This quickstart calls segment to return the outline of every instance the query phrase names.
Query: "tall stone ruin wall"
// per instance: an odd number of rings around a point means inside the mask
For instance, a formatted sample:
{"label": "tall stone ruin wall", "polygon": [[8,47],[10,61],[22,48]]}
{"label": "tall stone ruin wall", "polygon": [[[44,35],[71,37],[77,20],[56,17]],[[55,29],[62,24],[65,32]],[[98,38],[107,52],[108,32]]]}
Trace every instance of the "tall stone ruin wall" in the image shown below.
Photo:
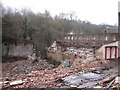
{"label": "tall stone ruin wall", "polygon": [[107,34],[87,34],[73,35],[65,35],[64,41],[65,40],[69,40],[67,41],[71,40],[72,42],[72,40],[77,41],[117,41],[119,38],[118,33],[107,33],[109,34],[105,33]]}
{"label": "tall stone ruin wall", "polygon": [[5,45],[3,43],[2,48],[2,56],[15,56],[24,57],[28,57],[28,55],[32,55],[33,53],[33,45],[31,44],[23,44],[13,45],[15,44]]}
{"label": "tall stone ruin wall", "polygon": [[86,48],[91,47],[89,48],[93,47],[97,47],[96,48],[103,46],[102,45],[111,43],[119,40],[120,38],[118,33],[108,33],[104,34],[84,34],[76,35],[78,34],[72,35],[65,35],[64,40],[59,42],[64,46],[73,46],[78,47],[76,46],[81,47],[88,47]]}

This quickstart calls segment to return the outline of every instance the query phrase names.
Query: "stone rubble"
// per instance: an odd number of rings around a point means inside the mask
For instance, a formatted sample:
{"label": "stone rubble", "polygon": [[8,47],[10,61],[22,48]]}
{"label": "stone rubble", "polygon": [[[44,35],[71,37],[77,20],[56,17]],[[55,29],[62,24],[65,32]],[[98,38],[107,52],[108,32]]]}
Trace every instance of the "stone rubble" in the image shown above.
{"label": "stone rubble", "polygon": [[[3,80],[0,80],[0,84],[1,83],[3,88],[10,88],[8,87],[17,88],[38,88],[57,87],[61,88],[59,87],[65,88],[63,87],[74,88],[86,88],[84,87],[91,88],[97,88],[99,87],[104,88],[114,79],[119,81],[118,77],[117,77],[116,64],[117,66],[116,61],[103,60],[99,60],[95,57],[94,56],[94,50],[89,48],[90,49],[84,48],[77,48],[71,47],[67,48],[57,47],[56,42],[53,43],[53,44],[48,50],[53,53],[62,53],[62,55],[69,56],[71,56],[70,57],[62,61],[61,59],[61,63],[62,62],[56,69],[52,64],[48,64],[46,60],[41,60],[37,58],[38,61],[34,61],[36,60],[36,57],[29,56],[29,60],[24,61],[24,63],[19,62],[21,61],[16,62],[16,65],[15,62],[13,67],[12,65],[12,70],[8,74],[3,77]],[[116,80],[111,87],[115,87],[114,88],[118,87],[118,85],[120,85]],[[11,72],[13,75],[12,77],[8,77]],[[5,79],[6,77],[7,79],[7,80]],[[7,63],[6,66],[8,65]],[[8,83],[3,83],[6,82]],[[111,74],[112,72],[112,76]]]}
{"label": "stone rubble", "polygon": [[17,81],[10,82],[10,86],[22,84],[25,83],[21,80],[15,80]]}
{"label": "stone rubble", "polygon": [[[87,79],[82,81],[84,82],[79,82],[79,84],[77,86],[75,85],[70,84],[70,85],[63,80],[62,78],[64,78],[71,75],[82,72],[83,74],[87,72],[90,72],[100,70],[104,70],[102,71],[106,70],[107,72],[107,69],[105,69],[106,63],[110,63],[109,61],[105,62],[103,61],[105,60],[97,61],[97,64],[96,62],[95,64],[96,61],[93,60],[92,64],[91,62],[86,62],[78,64],[77,65],[73,64],[69,67],[62,67],[62,65],[59,65],[59,67],[52,69],[49,70],[49,69],[35,71],[31,71],[31,73],[25,74],[21,74],[10,78],[4,77],[3,80],[4,81],[0,81],[1,82],[2,82],[2,86],[4,88],[10,88],[8,87],[17,88],[36,88],[34,87],[40,88],[55,87],[59,87],[59,88],[63,86],[70,88],[79,88],[83,87],[84,89],[84,84],[86,83],[88,85],[92,85],[91,88],[93,85],[93,88],[98,86],[103,88],[107,86],[107,82],[108,83],[113,79],[117,77],[116,75],[114,76],[107,76],[107,75],[106,73],[106,77],[108,77],[108,79],[97,79],[97,78],[96,73],[95,76],[96,78],[90,79],[92,78],[85,78]],[[116,82],[110,87],[118,87],[119,84],[120,86],[120,83]],[[22,80],[21,81],[13,85],[14,84],[9,84],[14,82],[18,80]],[[101,80],[100,84],[99,82],[98,84],[98,80]],[[110,67],[108,67],[110,72],[111,71],[113,70],[110,70]],[[8,81],[7,83],[3,83],[3,82],[7,81]],[[103,68],[98,68],[98,67],[102,67]],[[101,61],[102,63],[102,64],[100,63]],[[94,84],[95,82],[95,86]]]}

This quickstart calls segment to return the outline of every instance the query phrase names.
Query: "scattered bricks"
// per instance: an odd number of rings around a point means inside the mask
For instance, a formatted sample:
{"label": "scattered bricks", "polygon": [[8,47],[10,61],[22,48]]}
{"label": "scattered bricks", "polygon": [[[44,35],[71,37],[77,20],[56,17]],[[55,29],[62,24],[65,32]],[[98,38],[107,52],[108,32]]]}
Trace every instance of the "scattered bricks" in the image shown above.
{"label": "scattered bricks", "polygon": [[[13,78],[8,78],[10,82],[13,81],[18,81],[16,80],[21,79],[20,83],[21,81],[21,83],[16,84],[15,87],[13,84],[13,87],[18,88],[23,87],[21,88],[37,87],[39,88],[39,86],[42,87],[42,85],[53,86],[59,86],[59,87],[64,85],[68,85],[67,84],[61,81],[61,78],[68,76],[74,73],[84,72],[95,71],[94,68],[92,71],[91,67],[92,68],[100,67],[101,66],[100,62],[102,61],[94,61],[94,59],[92,63],[90,62],[84,62],[86,63],[81,62],[81,64],[77,64],[75,65],[73,64],[69,67],[62,67],[62,65],[60,65],[56,68],[55,68],[48,70],[47,68],[43,70],[39,70],[35,69],[33,71],[33,66],[28,67],[28,69],[24,69],[27,70],[29,69],[30,71],[30,73],[26,74],[22,75],[24,76],[18,74],[18,76],[14,76]],[[38,65],[39,66],[35,66],[36,64],[35,62],[34,64],[30,64],[30,65],[34,65],[34,68],[42,68]],[[102,66],[105,67],[107,62],[108,64],[111,62],[106,61],[106,62],[105,64],[103,61]],[[41,64],[43,64],[42,69],[44,65],[44,63],[45,61],[42,62],[42,59],[39,64],[43,63]],[[44,66],[50,65],[46,63],[46,65]],[[96,80],[94,79],[93,81],[96,81],[97,79]],[[24,81],[26,82],[28,83],[24,83]],[[100,86],[99,83],[98,86]],[[26,64],[29,62],[25,63]],[[118,84],[113,84],[116,85]],[[20,62],[19,64],[21,64]],[[102,70],[101,68],[100,70]],[[84,81],[83,83],[85,83]],[[27,80],[24,80],[25,79]],[[38,83],[39,82],[41,83]]]}
{"label": "scattered bricks", "polygon": [[115,76],[110,76],[112,77],[108,77],[108,78],[103,80],[102,83],[108,83],[114,79],[115,79]]}

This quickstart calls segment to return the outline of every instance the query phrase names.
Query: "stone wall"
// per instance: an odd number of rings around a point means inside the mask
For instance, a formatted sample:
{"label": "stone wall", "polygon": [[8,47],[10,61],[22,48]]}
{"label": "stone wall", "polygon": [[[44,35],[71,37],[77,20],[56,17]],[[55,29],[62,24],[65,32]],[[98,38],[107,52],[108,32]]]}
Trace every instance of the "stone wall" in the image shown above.
{"label": "stone wall", "polygon": [[82,47],[89,48],[94,48],[92,47],[98,48],[102,46],[103,45],[118,41],[120,38],[118,33],[106,33],[104,34],[70,34],[72,35],[69,34],[65,35],[64,40],[62,41],[58,41],[58,43],[59,43],[63,46],[65,46],[70,47],[68,46],[72,47],[70,46],[76,47],[80,47],[78,48]]}
{"label": "stone wall", "polygon": [[80,35],[76,34],[72,33],[73,34],[69,34],[65,35],[64,40],[57,41],[57,46],[61,46],[63,48],[71,47],[82,48],[90,48],[95,50],[96,52],[96,56],[98,56],[98,58],[102,59],[106,58],[103,56],[105,56],[105,52],[104,50],[105,46],[116,46],[118,47],[118,51],[117,58],[120,57],[120,34],[116,33],[112,33],[98,34],[78,34]]}
{"label": "stone wall", "polygon": [[73,35],[75,34],[71,35],[65,35],[65,36],[64,40],[71,41],[117,41],[119,38],[118,33],[108,33],[104,34],[87,34]]}
{"label": "stone wall", "polygon": [[6,56],[15,56],[24,57],[28,57],[28,55],[32,55],[33,51],[33,45],[31,44],[20,44],[16,45],[12,44],[8,45],[7,44],[3,44],[2,46],[2,50],[3,54],[1,55]]}

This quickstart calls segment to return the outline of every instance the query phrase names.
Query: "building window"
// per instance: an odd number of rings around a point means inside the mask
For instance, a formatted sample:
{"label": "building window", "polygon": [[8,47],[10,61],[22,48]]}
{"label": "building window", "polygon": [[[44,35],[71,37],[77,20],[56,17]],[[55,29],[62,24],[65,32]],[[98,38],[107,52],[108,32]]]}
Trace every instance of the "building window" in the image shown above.
{"label": "building window", "polygon": [[77,40],[77,37],[75,37],[75,40]]}
{"label": "building window", "polygon": [[106,42],[108,39],[107,35],[105,38]]}
{"label": "building window", "polygon": [[97,38],[93,37],[93,41],[94,40]]}
{"label": "building window", "polygon": [[65,39],[67,39],[66,36]]}
{"label": "building window", "polygon": [[68,37],[68,41],[70,38],[71,37]]}
{"label": "building window", "polygon": [[72,35],[71,40],[73,40],[73,36]]}
{"label": "building window", "polygon": [[88,36],[87,39],[88,40],[89,40]]}
{"label": "building window", "polygon": [[113,41],[116,41],[116,37],[115,38],[114,36]]}

